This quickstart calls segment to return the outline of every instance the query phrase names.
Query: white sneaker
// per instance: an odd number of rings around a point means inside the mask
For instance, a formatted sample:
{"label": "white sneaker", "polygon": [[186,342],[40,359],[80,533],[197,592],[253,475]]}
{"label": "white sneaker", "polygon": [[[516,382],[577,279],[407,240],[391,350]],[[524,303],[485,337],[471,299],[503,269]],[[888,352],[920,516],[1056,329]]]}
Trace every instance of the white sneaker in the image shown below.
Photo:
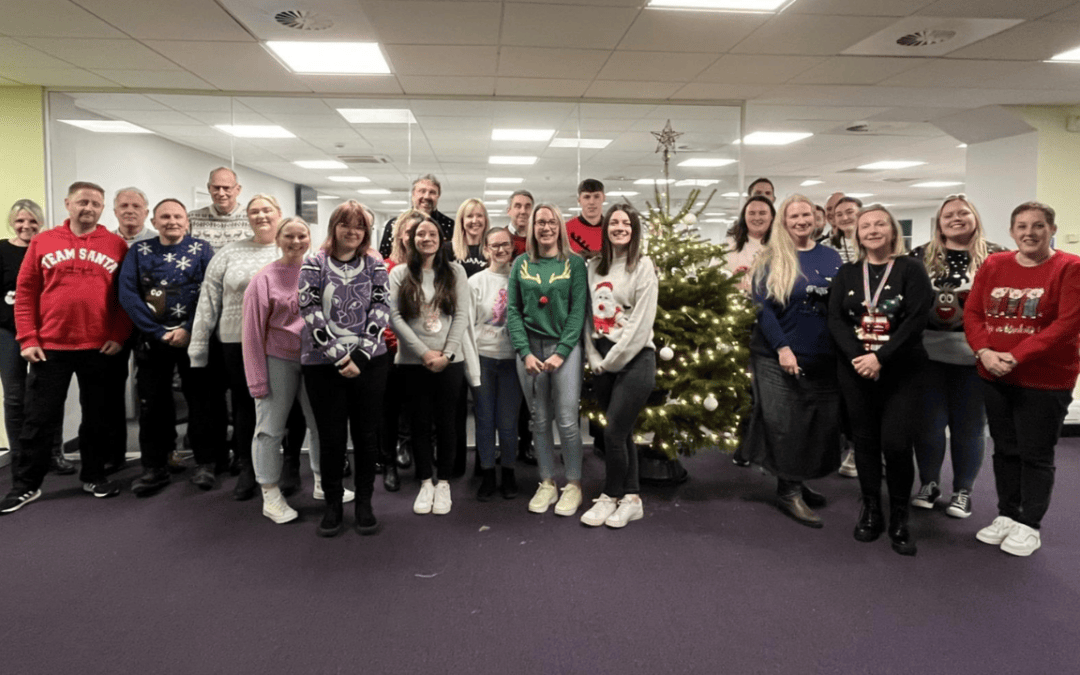
{"label": "white sneaker", "polygon": [[561,516],[573,516],[581,505],[583,497],[580,487],[571,482],[562,488],[562,495],[558,501],[554,509],[555,514]]}
{"label": "white sneaker", "polygon": [[580,519],[581,523],[587,526],[594,527],[598,527],[604,524],[607,519],[614,513],[617,508],[617,502],[614,498],[610,497],[605,494],[601,494],[598,498],[593,500],[594,504],[589,510],[584,513]]}
{"label": "white sneaker", "polygon": [[428,514],[432,512],[433,504],[435,496],[435,487],[430,479],[422,481],[419,494],[414,502],[413,509],[414,513],[419,514]]}
{"label": "white sneaker", "polygon": [[1002,542],[1000,546],[1001,550],[1016,556],[1026,557],[1030,555],[1041,546],[1041,536],[1039,531],[1026,525],[1017,522],[1008,535]]}
{"label": "white sneaker", "polygon": [[643,519],[643,505],[641,499],[633,500],[626,497],[618,501],[618,507],[612,515],[607,518],[605,525],[612,528],[623,528],[628,522]]}
{"label": "white sneaker", "polygon": [[431,512],[437,515],[444,515],[450,512],[452,505],[450,486],[446,480],[441,480],[434,488],[434,497]]}
{"label": "white sneaker", "polygon": [[275,487],[270,489],[263,489],[263,515],[278,524],[282,524],[290,522],[298,518],[298,513],[288,505],[287,501],[281,493],[279,488]]}
{"label": "white sneaker", "polygon": [[550,506],[558,500],[558,491],[553,481],[546,481],[541,482],[536,492],[528,504],[528,511],[535,513],[545,513]]}
{"label": "white sneaker", "polygon": [[983,528],[977,532],[976,537],[981,542],[993,545],[1001,545],[1018,523],[1012,519],[1006,516],[997,516],[989,526]]}
{"label": "white sneaker", "polygon": [[850,450],[845,453],[843,460],[838,472],[842,476],[852,478],[858,478],[858,473],[856,467],[854,455],[854,451]]}
{"label": "white sneaker", "polygon": [[[322,488],[321,475],[315,474],[314,481],[313,498],[317,500],[325,500],[325,495]],[[343,496],[342,503],[349,503],[355,501],[355,492],[343,487]]]}

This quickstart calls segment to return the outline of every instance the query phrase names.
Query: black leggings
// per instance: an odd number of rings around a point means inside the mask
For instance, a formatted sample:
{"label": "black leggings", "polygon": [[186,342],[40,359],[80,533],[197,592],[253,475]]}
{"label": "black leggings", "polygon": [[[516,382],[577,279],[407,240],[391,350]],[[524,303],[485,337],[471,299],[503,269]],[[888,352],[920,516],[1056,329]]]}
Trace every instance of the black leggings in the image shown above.
{"label": "black leggings", "polygon": [[917,417],[920,377],[926,358],[913,357],[883,365],[878,381],[867,380],[858,375],[849,362],[842,360],[838,368],[839,385],[849,415],[854,445],[855,459],[861,491],[864,496],[880,496],[882,476],[882,456],[887,466],[886,479],[890,499],[893,503],[908,502],[914,478],[913,451],[914,425],[920,422]]}

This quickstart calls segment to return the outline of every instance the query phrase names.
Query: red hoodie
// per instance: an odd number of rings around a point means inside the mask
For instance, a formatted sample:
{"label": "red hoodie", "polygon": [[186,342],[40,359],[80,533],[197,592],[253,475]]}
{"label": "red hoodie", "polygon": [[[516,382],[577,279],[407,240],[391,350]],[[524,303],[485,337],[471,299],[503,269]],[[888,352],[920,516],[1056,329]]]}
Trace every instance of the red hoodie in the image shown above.
{"label": "red hoodie", "polygon": [[123,239],[100,225],[86,235],[77,236],[70,230],[70,220],[65,220],[64,224],[35,236],[31,241],[18,277],[15,307],[17,339],[22,349],[36,346],[48,350],[74,350],[99,349],[109,340],[122,344],[130,334],[132,323],[119,305],[116,282],[122,261],[128,249]]}

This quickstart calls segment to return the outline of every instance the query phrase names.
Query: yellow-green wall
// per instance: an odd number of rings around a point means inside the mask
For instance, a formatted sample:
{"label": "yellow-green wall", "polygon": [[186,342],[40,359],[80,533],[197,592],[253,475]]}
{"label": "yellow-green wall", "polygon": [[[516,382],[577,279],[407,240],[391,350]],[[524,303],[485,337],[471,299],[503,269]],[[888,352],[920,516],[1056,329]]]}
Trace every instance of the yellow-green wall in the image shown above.
{"label": "yellow-green wall", "polygon": [[39,87],[0,87],[0,156],[3,160],[0,164],[0,211],[3,215],[3,236],[7,236],[6,216],[11,205],[17,200],[23,198],[33,199],[44,207],[46,198],[45,177],[45,153],[43,123],[43,90]]}
{"label": "yellow-green wall", "polygon": [[1077,180],[1080,169],[1080,132],[1070,132],[1066,130],[1067,117],[1080,115],[1080,109],[1075,107],[1055,106],[1027,106],[1021,110],[1023,119],[1038,130],[1038,160],[1037,199],[1054,208],[1058,225],[1057,248],[1074,253],[1080,253],[1080,192],[1077,188]]}

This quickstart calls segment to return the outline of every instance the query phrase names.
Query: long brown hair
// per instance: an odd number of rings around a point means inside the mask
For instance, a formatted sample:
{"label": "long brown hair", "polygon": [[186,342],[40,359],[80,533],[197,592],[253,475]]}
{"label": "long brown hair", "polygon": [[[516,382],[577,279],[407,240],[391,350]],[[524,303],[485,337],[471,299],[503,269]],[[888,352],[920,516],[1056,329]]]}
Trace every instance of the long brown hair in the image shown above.
{"label": "long brown hair", "polygon": [[641,220],[640,215],[634,207],[627,203],[617,203],[610,207],[602,219],[602,239],[600,260],[597,269],[599,275],[604,276],[608,274],[614,257],[614,251],[609,238],[609,226],[612,215],[617,212],[622,212],[626,214],[630,222],[631,232],[631,238],[628,246],[626,266],[628,272],[633,272],[641,256]]}
{"label": "long brown hair", "polygon": [[329,220],[327,237],[321,248],[332,255],[337,244],[336,229],[338,225],[350,223],[354,218],[358,219],[365,231],[363,239],[355,251],[356,256],[362,258],[367,255],[371,245],[373,224],[368,213],[368,209],[362,204],[355,200],[348,200],[334,209]]}
{"label": "long brown hair", "polygon": [[439,308],[442,313],[451,316],[455,313],[457,301],[456,294],[456,280],[452,263],[446,249],[442,229],[431,218],[426,218],[415,227],[410,238],[411,249],[407,261],[408,272],[399,291],[399,305],[402,316],[406,319],[412,319],[420,316],[420,310],[422,306],[423,256],[416,247],[416,237],[420,226],[425,223],[430,223],[438,233],[438,247],[434,255],[433,263],[435,294],[431,304]]}

